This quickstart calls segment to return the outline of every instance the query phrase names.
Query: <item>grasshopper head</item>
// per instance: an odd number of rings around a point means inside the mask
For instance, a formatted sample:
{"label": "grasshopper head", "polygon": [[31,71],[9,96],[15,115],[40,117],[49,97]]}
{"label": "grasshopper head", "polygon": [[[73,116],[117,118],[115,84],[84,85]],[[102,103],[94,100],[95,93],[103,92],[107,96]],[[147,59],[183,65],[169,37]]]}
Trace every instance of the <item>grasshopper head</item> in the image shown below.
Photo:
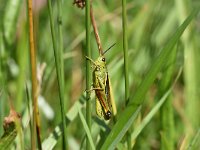
{"label": "grasshopper head", "polygon": [[105,68],[106,62],[105,56],[104,56],[106,52],[107,52],[116,44],[114,43],[115,44],[111,45],[108,49],[101,53],[97,60],[96,59],[95,63],[97,67],[97,69]]}
{"label": "grasshopper head", "polygon": [[99,56],[97,60],[99,64],[105,64],[106,62],[105,58],[102,54],[102,56]]}
{"label": "grasshopper head", "polygon": [[95,63],[96,63],[97,69],[100,69],[98,70],[103,69],[104,69],[106,64],[106,61],[104,56],[102,55],[100,56],[99,56]]}

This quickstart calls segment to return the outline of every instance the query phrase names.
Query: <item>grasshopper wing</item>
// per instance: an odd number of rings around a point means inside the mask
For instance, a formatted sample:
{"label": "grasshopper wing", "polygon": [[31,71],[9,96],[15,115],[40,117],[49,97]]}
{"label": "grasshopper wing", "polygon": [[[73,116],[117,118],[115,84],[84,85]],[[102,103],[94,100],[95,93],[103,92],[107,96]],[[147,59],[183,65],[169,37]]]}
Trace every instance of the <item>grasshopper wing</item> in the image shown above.
{"label": "grasshopper wing", "polygon": [[106,82],[105,91],[107,103],[110,111],[112,111],[111,99],[109,98],[111,98],[110,93],[110,83],[109,79],[110,80],[107,72]]}

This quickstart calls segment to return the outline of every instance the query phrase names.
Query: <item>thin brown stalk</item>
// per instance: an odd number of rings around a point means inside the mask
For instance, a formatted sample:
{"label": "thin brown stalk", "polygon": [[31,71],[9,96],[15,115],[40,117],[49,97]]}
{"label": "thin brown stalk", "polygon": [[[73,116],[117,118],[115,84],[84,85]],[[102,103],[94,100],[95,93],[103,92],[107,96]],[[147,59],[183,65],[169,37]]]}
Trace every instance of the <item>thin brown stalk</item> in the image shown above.
{"label": "thin brown stalk", "polygon": [[103,53],[103,51],[100,38],[97,27],[96,22],[94,16],[92,5],[91,3],[90,9],[90,13],[91,21],[93,28],[96,40],[98,48],[100,55],[104,54]]}
{"label": "thin brown stalk", "polygon": [[[29,33],[30,51],[31,66],[32,84],[32,91],[33,109],[33,129],[33,133],[31,141],[32,143],[32,149],[36,149],[36,143],[35,138],[36,140],[36,134],[37,132],[37,136],[38,146],[40,150],[42,149],[41,145],[40,130],[39,113],[37,102],[38,96],[38,84],[37,80],[36,59],[36,52],[34,42],[34,36],[33,21],[32,0],[28,0],[28,8],[29,26]],[[35,129],[36,129],[36,133],[35,133]]]}

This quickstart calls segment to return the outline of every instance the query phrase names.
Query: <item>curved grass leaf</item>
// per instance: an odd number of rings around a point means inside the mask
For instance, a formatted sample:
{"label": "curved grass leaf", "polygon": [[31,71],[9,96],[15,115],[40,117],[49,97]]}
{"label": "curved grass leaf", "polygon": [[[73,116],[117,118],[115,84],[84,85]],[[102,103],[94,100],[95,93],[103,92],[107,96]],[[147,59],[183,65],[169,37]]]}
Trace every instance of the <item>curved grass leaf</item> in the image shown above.
{"label": "curved grass leaf", "polygon": [[[64,98],[65,100],[64,90],[65,86],[64,73],[64,61],[62,57],[63,57],[63,46],[62,27],[62,23],[58,23],[63,21],[61,13],[62,10],[61,3],[60,1],[57,1],[58,8],[58,12],[57,17],[58,17],[57,24],[58,34],[56,34],[55,30],[54,26],[55,27],[53,20],[53,12],[52,7],[51,0],[48,0],[48,8],[50,20],[51,35],[52,37],[53,46],[54,56],[56,68],[57,80],[59,89],[59,93],[60,109],[62,122],[63,132],[62,137],[63,149],[66,149],[67,145],[66,143],[67,137],[65,125],[66,124],[65,115],[65,103]],[[56,42],[57,41],[59,42]]]}
{"label": "curved grass leaf", "polygon": [[80,118],[86,133],[91,147],[93,149],[91,150],[95,150],[95,148],[92,138],[90,130],[86,122],[86,120],[85,120],[83,115],[82,112],[81,112],[79,107],[77,107],[79,115]]}
{"label": "curved grass leaf", "polygon": [[192,141],[187,149],[189,150],[193,150],[198,149],[198,148],[200,145],[200,127],[197,132]]}
{"label": "curved grass leaf", "polygon": [[[124,122],[126,123],[124,125],[121,129],[120,127],[120,131],[117,133],[119,133],[116,137],[112,142],[108,149],[114,149],[116,145],[117,144],[118,144],[121,139],[125,134],[128,130],[130,126],[131,126],[133,121],[135,120],[139,113],[142,107],[140,106],[142,105],[138,106],[133,105],[129,107],[127,107],[129,108],[124,111],[125,112],[132,115],[129,116],[129,118],[127,122],[124,121],[126,121],[127,118],[126,118],[122,116],[120,116],[120,121]],[[135,113],[132,113],[132,110],[137,110],[133,112]],[[111,132],[112,134],[112,131]],[[110,137],[110,134],[109,135]]]}
{"label": "curved grass leaf", "polygon": [[[50,150],[54,148],[58,141],[58,140],[62,133],[62,128],[61,123],[55,127],[54,131],[50,134],[48,138],[45,139],[42,143],[42,149],[45,150]],[[66,115],[65,117],[66,121],[66,125],[67,127],[70,123],[71,122],[76,118],[78,114],[78,111],[77,106],[80,109],[83,105],[82,98],[84,97],[81,97],[79,101],[78,101],[74,104]]]}
{"label": "curved grass leaf", "polygon": [[171,92],[171,89],[169,89],[160,100],[148,114],[142,121],[141,123],[135,130],[132,134],[132,140],[135,140],[139,134],[140,134],[142,130],[151,120],[156,113],[164,103],[167,99],[167,98]]}
{"label": "curved grass leaf", "polygon": [[163,49],[157,59],[155,59],[155,60],[146,76],[135,93],[135,95],[134,96],[130,96],[130,101],[127,107],[124,111],[119,117],[118,121],[114,126],[107,138],[101,149],[103,150],[106,149],[114,149],[117,144],[124,135],[123,130],[126,125],[128,129],[134,120],[135,119],[131,119],[134,113],[143,102],[143,99],[148,89],[151,85],[155,79],[158,73],[167,60],[170,53],[174,46],[180,38],[182,34],[193,18],[197,13],[199,9],[194,9],[193,11],[180,27],[178,28],[170,40]]}

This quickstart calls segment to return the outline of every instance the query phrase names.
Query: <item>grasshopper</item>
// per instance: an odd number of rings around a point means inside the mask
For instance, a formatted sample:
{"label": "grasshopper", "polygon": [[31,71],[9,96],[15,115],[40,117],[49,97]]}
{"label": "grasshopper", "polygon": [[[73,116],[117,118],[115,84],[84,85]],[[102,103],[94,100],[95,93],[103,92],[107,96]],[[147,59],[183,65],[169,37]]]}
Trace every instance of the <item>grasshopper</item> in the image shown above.
{"label": "grasshopper", "polygon": [[93,75],[93,88],[90,90],[95,90],[96,98],[96,111],[97,115],[101,118],[105,118],[103,119],[108,120],[110,119],[112,115],[111,110],[112,112],[112,107],[110,97],[110,83],[107,69],[106,64],[106,60],[104,54],[116,44],[114,44],[111,46],[98,57],[96,61],[95,61],[90,58],[86,56],[86,58],[92,62],[94,66]]}

